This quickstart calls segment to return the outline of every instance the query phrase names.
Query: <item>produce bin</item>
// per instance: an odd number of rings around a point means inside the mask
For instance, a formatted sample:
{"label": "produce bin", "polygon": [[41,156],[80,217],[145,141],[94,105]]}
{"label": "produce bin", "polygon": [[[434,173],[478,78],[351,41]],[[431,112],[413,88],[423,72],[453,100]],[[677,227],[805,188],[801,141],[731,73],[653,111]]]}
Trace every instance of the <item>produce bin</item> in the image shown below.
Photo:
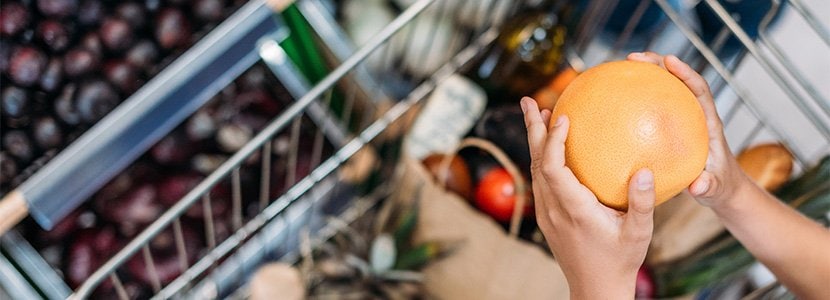
{"label": "produce bin", "polygon": [[[403,139],[423,103],[437,87],[456,74],[471,76],[497,42],[504,23],[523,11],[522,8],[541,1],[368,1],[386,3],[393,15],[363,40],[340,23],[346,1],[299,0],[273,3],[298,10],[312,34],[303,36],[307,45],[315,45],[324,61],[323,73],[313,74],[321,66],[291,51],[297,44],[283,44],[291,33],[284,23],[286,20],[261,1],[250,1],[64,151],[95,143],[142,107],[149,109],[170,101],[190,101],[175,114],[133,130],[152,130],[153,137],[136,146],[136,152],[118,162],[123,165],[78,189],[88,198],[247,70],[259,65],[272,73],[267,82],[285,92],[285,106],[151,222],[139,229],[73,290],[58,266],[48,263],[43,252],[33,248],[29,221],[0,238],[0,286],[13,297],[71,298],[246,298],[248,277],[265,261],[296,262],[301,239],[324,240],[343,228],[329,220],[331,215],[349,223],[390,193],[403,146]],[[648,50],[681,57],[709,80],[728,139],[734,153],[761,142],[782,142],[793,155],[797,175],[830,153],[830,103],[818,80],[807,74],[803,64],[791,63],[800,54],[781,44],[773,34],[783,20],[799,19],[824,48],[797,49],[829,55],[830,36],[820,17],[800,0],[772,1],[759,12],[756,6],[743,8],[715,0],[703,0],[692,9],[675,0],[572,1],[576,17],[568,25],[570,38],[562,49],[563,62],[558,66],[578,71],[606,60],[622,59],[628,52]],[[166,235],[175,276],[161,276],[154,243]],[[59,155],[38,172],[75,172],[83,162]],[[228,190],[222,201],[229,213],[221,219],[214,218],[216,189]],[[144,268],[147,279],[138,293],[127,280],[137,280],[135,268]],[[195,256],[187,227],[192,226],[204,244]],[[747,16],[737,22],[731,15],[754,9],[756,25],[746,25]],[[774,85],[781,98],[754,92],[756,85]],[[443,22],[458,32],[446,39]],[[788,117],[780,117],[776,113],[786,111]]]}

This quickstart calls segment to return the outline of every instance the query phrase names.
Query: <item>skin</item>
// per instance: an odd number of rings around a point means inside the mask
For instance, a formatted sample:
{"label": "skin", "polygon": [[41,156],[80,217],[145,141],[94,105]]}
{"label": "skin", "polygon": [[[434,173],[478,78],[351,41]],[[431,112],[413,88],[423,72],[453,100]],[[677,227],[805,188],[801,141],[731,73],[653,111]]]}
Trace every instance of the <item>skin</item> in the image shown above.
{"label": "skin", "polygon": [[[521,102],[528,133],[528,139],[532,160],[532,175],[537,221],[554,255],[558,260],[569,284],[572,299],[633,299],[637,271],[644,260],[653,229],[653,176],[647,168],[636,172],[629,184],[629,208],[626,214],[601,205],[593,193],[580,183],[565,164],[564,147],[569,124],[567,116],[560,116],[553,127],[547,128],[552,114],[548,109],[540,111],[534,99],[525,97]],[[700,204],[712,209],[726,227],[756,258],[773,272],[781,283],[801,299],[830,299],[830,290],[825,287],[830,281],[830,231],[787,206],[755,184],[742,172],[728,146],[723,133],[723,124],[718,116],[708,84],[700,75],[676,57],[647,53],[631,53],[627,59],[652,63],[665,68],[682,81],[695,95],[704,111],[709,135],[709,156],[704,170],[688,189]]]}

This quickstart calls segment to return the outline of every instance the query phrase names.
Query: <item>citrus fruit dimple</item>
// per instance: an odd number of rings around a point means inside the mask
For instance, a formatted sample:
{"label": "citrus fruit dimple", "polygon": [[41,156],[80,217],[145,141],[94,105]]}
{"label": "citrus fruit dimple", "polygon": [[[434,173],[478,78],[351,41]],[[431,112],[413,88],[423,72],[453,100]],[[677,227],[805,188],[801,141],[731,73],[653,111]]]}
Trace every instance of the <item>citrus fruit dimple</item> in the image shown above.
{"label": "citrus fruit dimple", "polygon": [[579,75],[563,92],[555,107],[552,120],[563,114],[569,116],[570,126],[565,148],[566,164],[581,182],[595,193],[600,202],[615,209],[626,210],[628,205],[627,195],[629,182],[634,173],[641,168],[648,168],[653,172],[655,179],[656,205],[666,201],[686,188],[703,170],[708,154],[708,136],[703,111],[695,97],[683,82],[664,69],[653,64],[629,61],[618,61],[598,65]]}

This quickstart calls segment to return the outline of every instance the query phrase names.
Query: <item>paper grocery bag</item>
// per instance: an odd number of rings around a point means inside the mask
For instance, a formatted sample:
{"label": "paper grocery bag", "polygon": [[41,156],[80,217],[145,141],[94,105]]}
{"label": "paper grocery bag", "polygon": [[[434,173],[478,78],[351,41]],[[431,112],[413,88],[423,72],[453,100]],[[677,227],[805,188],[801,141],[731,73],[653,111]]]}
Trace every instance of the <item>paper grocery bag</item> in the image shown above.
{"label": "paper grocery bag", "polygon": [[423,270],[425,287],[429,295],[438,299],[567,299],[569,294],[566,280],[560,268],[550,255],[538,247],[508,235],[506,231],[494,221],[476,210],[459,197],[436,184],[420,162],[412,158],[403,158],[402,162],[404,174],[396,192],[397,200],[419,196],[419,215],[418,224],[414,237],[415,243],[432,240],[459,242],[459,246],[448,256],[431,263]]}
{"label": "paper grocery bag", "polygon": [[691,254],[710,241],[726,231],[725,227],[712,210],[697,203],[686,191],[656,208],[653,236],[646,259],[648,265],[655,266],[673,262]]}

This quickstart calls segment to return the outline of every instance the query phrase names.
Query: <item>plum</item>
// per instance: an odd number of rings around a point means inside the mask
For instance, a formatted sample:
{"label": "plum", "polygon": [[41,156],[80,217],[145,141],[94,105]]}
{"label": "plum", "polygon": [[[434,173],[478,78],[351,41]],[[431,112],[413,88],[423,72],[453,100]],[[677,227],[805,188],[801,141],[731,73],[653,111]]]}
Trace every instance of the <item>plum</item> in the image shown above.
{"label": "plum", "polygon": [[4,89],[0,95],[0,100],[2,103],[1,107],[3,116],[14,118],[24,117],[28,113],[29,97],[25,89],[13,86],[9,86]]}
{"label": "plum", "polygon": [[132,188],[126,192],[120,197],[107,201],[96,201],[97,209],[102,216],[108,220],[117,223],[120,231],[126,236],[132,236],[141,230],[145,226],[159,217],[165,209],[157,199],[157,192],[153,183],[143,183]]}
{"label": "plum", "polygon": [[189,21],[186,17],[179,9],[168,7],[159,12],[155,25],[155,37],[161,47],[165,49],[170,49],[184,47],[189,45],[191,33]]}
{"label": "plum", "polygon": [[67,52],[64,57],[64,72],[69,77],[79,77],[90,73],[97,69],[100,61],[100,55],[96,53],[92,50],[85,47],[83,48],[75,48]]}
{"label": "plum", "polygon": [[127,53],[125,57],[126,61],[132,65],[137,68],[144,69],[148,68],[158,59],[159,55],[158,49],[152,41],[148,40],[141,40],[134,45]]}
{"label": "plum", "polygon": [[145,26],[146,14],[145,8],[140,4],[136,2],[124,2],[115,7],[115,14],[119,17],[126,21],[134,30],[143,28]]}
{"label": "plum", "polygon": [[47,231],[43,230],[38,230],[37,238],[44,244],[54,244],[70,237],[81,229],[90,227],[95,221],[95,217],[93,213],[82,207],[74,210],[56,224],[52,229]]}
{"label": "plum", "polygon": [[103,45],[109,50],[115,52],[124,51],[132,45],[133,41],[133,29],[128,22],[120,18],[106,18],[99,29],[98,34]]}
{"label": "plum", "polygon": [[[86,229],[80,232],[74,237],[67,253],[67,258],[65,261],[64,272],[65,276],[71,287],[75,288],[81,284],[112,255],[120,249],[123,244],[112,227],[107,227],[100,229]],[[102,287],[109,288],[109,281],[105,281]]]}
{"label": "plum", "polygon": [[16,49],[11,55],[7,72],[12,81],[23,87],[28,87],[38,82],[42,73],[46,67],[47,61],[47,57],[37,48],[30,46],[23,46]]}
{"label": "plum", "polygon": [[41,77],[39,81],[40,88],[44,91],[50,93],[57,92],[61,86],[63,79],[63,64],[62,60],[58,57],[53,57],[49,62]]}
{"label": "plum", "polygon": [[104,10],[103,3],[99,0],[82,0],[78,9],[77,18],[80,24],[87,26],[93,26],[99,24],[104,14]]}
{"label": "plum", "polygon": [[2,144],[3,148],[10,154],[15,157],[21,162],[28,162],[34,157],[34,149],[30,139],[22,130],[10,130],[3,134]]}
{"label": "plum", "polygon": [[81,38],[80,43],[80,48],[88,50],[92,54],[96,55],[95,58],[97,59],[101,57],[103,52],[103,46],[99,37],[96,32],[88,32]]}
{"label": "plum", "polygon": [[62,144],[63,140],[63,134],[62,129],[54,118],[50,116],[45,116],[38,119],[34,122],[33,134],[35,142],[41,149],[47,149],[56,148]]}
{"label": "plum", "polygon": [[61,121],[68,125],[76,125],[80,123],[81,119],[80,113],[76,110],[74,99],[76,88],[75,84],[72,83],[65,85],[61,93],[54,102],[54,109],[55,113]]}
{"label": "plum", "polygon": [[250,128],[237,124],[229,123],[221,126],[217,132],[216,139],[219,146],[223,151],[230,153],[236,152],[240,149],[247,143],[248,143],[253,136],[253,132]]}
{"label": "plum", "polygon": [[64,18],[75,14],[78,8],[78,0],[37,0],[37,6],[42,14],[51,17],[60,18]]}
{"label": "plum", "polygon": [[216,130],[216,123],[210,112],[206,110],[199,110],[190,118],[188,120],[186,124],[186,131],[188,138],[192,141],[200,141],[213,136]]}
{"label": "plum", "polygon": [[[167,230],[163,231],[152,240],[150,242],[151,253],[153,258],[153,265],[160,282],[164,285],[170,283],[184,271],[181,267],[180,259],[176,249],[174,235],[172,229],[168,228]],[[147,269],[147,262],[142,254],[140,253],[128,260],[126,264],[128,273],[140,282],[151,286],[153,281],[153,276]],[[186,226],[182,226],[182,233],[185,246],[185,254],[188,266],[196,261],[196,256],[203,247],[201,240],[195,231]]]}
{"label": "plum", "polygon": [[16,35],[25,29],[30,20],[30,15],[28,9],[21,3],[13,1],[5,1],[0,7],[0,34],[7,36],[12,36]]}
{"label": "plum", "polygon": [[93,123],[101,118],[111,111],[119,102],[118,94],[112,86],[103,80],[91,80],[83,84],[78,91],[75,100],[75,106],[80,115],[82,120],[88,123]]}
{"label": "plum", "polygon": [[223,12],[224,4],[222,0],[194,0],[193,7],[193,14],[199,19],[205,22],[213,22],[221,20],[223,16]]}
{"label": "plum", "polygon": [[140,86],[141,82],[139,79],[138,71],[130,64],[123,60],[114,60],[106,63],[104,67],[104,73],[108,81],[116,87],[123,93],[130,94],[136,90]]}
{"label": "plum", "polygon": [[160,181],[157,187],[160,202],[167,206],[172,206],[189,192],[205,178],[198,173],[184,173],[182,174],[176,174],[168,177]]}
{"label": "plum", "polygon": [[4,152],[0,151],[0,184],[4,184],[12,181],[16,177],[18,173],[18,169],[17,165],[12,156]]}
{"label": "plum", "polygon": [[59,52],[65,50],[68,46],[70,42],[70,33],[68,28],[60,22],[53,20],[47,20],[49,19],[39,22],[35,35],[41,41],[51,50],[54,52]]}
{"label": "plum", "polygon": [[175,131],[164,138],[151,148],[150,152],[155,161],[163,165],[179,165],[186,164],[196,149],[194,144],[187,139],[186,135],[179,131]]}

